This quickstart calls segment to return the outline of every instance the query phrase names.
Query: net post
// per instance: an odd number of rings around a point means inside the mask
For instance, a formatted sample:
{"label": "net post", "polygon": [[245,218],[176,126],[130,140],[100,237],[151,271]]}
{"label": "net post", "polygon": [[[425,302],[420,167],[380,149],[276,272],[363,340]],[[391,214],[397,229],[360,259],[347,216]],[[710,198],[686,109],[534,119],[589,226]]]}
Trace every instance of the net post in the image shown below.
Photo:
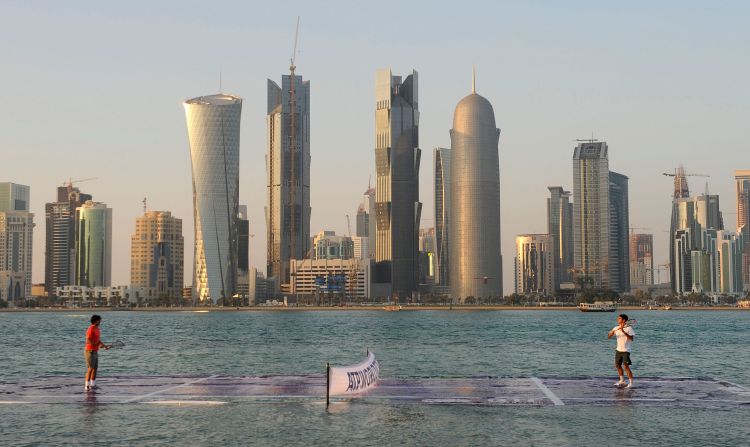
{"label": "net post", "polygon": [[326,407],[328,407],[330,403],[330,363],[327,362],[326,365]]}

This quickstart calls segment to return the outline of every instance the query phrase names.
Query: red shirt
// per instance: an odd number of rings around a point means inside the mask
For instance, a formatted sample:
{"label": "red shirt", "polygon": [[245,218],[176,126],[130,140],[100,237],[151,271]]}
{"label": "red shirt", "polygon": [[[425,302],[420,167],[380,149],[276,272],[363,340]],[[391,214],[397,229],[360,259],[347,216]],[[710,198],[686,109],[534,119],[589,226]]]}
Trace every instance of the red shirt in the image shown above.
{"label": "red shirt", "polygon": [[[86,345],[85,350],[90,351],[98,351],[100,342],[100,330],[97,326],[92,324],[88,329],[86,333],[86,338],[87,342]],[[92,341],[89,344],[89,338]]]}

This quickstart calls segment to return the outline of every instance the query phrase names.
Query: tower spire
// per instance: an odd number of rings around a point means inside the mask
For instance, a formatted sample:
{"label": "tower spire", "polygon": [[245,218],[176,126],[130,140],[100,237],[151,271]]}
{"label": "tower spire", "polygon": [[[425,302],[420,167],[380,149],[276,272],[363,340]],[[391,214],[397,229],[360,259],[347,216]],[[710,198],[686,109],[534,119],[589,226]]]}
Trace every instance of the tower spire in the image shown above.
{"label": "tower spire", "polygon": [[476,94],[476,79],[475,66],[473,63],[472,68],[472,94]]}

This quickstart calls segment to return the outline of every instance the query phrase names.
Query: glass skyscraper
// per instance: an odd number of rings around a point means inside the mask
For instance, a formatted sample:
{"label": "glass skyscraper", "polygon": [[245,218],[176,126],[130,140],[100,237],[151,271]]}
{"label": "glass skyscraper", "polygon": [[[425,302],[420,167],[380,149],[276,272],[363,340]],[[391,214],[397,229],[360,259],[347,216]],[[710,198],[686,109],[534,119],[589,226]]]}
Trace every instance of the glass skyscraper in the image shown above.
{"label": "glass skyscraper", "polygon": [[450,224],[450,171],[451,167],[450,160],[451,154],[450,149],[446,148],[435,148],[434,153],[434,173],[435,227],[436,261],[437,266],[435,278],[436,285],[446,287],[450,286],[449,263],[449,245],[450,238],[449,234]]}
{"label": "glass skyscraper", "polygon": [[450,132],[451,140],[450,191],[450,242],[449,256],[452,297],[462,302],[469,297],[480,298],[501,297],[503,293],[501,244],[499,157],[498,150],[500,131],[496,126],[494,110],[490,102],[472,89],[472,93],[461,100],[455,108],[453,126]]}
{"label": "glass skyscraper", "polygon": [[[375,148],[376,168],[376,197],[375,201],[376,227],[375,254],[375,283],[390,284],[390,292],[402,299],[410,297],[418,288],[418,240],[422,205],[419,199],[419,172],[421,156],[419,141],[418,77],[416,70],[404,79],[399,76],[393,76],[390,68],[376,71],[376,105],[375,120],[376,142]],[[378,293],[384,293],[378,286]]]}
{"label": "glass skyscraper", "polygon": [[310,161],[310,81],[303,81],[302,76],[283,75],[281,87],[270,79],[267,80],[267,187],[268,191],[267,222],[267,276],[279,278],[280,284],[289,284],[290,259],[305,259],[310,249]]}
{"label": "glass skyscraper", "polygon": [[209,300],[214,303],[223,298],[230,298],[235,294],[237,281],[239,189],[239,159],[240,125],[242,99],[228,94],[217,94],[187,100],[184,104],[186,115],[192,167],[193,198],[195,231],[193,287],[193,299],[203,302]]}
{"label": "glass skyscraper", "polygon": [[76,209],[76,224],[75,228],[76,244],[75,285],[91,287],[111,285],[112,230],[112,210],[103,203],[88,201]]}

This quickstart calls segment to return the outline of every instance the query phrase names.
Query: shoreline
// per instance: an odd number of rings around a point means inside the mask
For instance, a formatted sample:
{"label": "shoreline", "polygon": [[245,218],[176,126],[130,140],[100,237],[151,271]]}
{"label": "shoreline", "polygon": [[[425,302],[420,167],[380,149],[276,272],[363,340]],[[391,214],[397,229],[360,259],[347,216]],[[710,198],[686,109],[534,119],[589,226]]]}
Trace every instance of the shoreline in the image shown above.
{"label": "shoreline", "polygon": [[[376,311],[385,312],[384,305],[374,305],[372,306],[302,306],[298,307],[270,306],[232,307],[150,307],[124,308],[102,307],[67,308],[0,308],[0,313],[86,312],[190,312],[194,313],[213,312],[273,312],[344,311]],[[432,305],[416,306],[403,305],[400,311],[552,311],[578,311],[578,306],[516,306],[492,305],[472,305],[436,306]],[[750,308],[722,306],[695,306],[691,307],[674,307],[668,311],[750,311]],[[614,313],[620,310],[627,311],[653,311],[662,312],[662,309],[649,309],[638,306],[620,306]]]}

